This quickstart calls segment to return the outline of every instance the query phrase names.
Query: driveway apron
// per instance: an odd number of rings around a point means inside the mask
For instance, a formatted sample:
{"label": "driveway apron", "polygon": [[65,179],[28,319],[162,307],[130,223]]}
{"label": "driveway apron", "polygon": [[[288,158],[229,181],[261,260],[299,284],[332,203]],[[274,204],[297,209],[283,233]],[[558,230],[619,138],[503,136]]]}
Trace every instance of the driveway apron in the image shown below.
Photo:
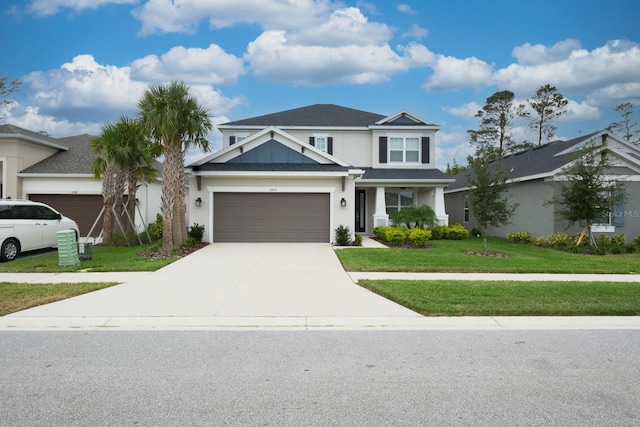
{"label": "driveway apron", "polygon": [[26,310],[4,317],[46,317],[101,318],[154,317],[217,317],[229,319],[248,317],[342,317],[346,318],[357,317],[422,317],[416,313],[356,285],[342,267],[330,244],[224,244],[210,245],[157,271],[116,286],[62,301]]}

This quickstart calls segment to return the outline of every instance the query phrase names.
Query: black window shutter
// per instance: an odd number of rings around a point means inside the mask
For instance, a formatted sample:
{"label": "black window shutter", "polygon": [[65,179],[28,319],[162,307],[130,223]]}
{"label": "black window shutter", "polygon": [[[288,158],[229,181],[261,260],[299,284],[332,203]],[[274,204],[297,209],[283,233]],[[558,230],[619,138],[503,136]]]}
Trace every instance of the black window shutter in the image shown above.
{"label": "black window shutter", "polygon": [[422,160],[421,158],[422,163],[429,163],[430,161],[429,148],[430,150],[430,137],[422,137],[421,140],[421,146],[422,154],[421,153]]}
{"label": "black window shutter", "polygon": [[385,136],[380,136],[379,139],[379,163],[387,163],[387,137]]}
{"label": "black window shutter", "polygon": [[315,146],[315,137],[311,136],[313,137],[309,137],[309,143],[311,146]]}
{"label": "black window shutter", "polygon": [[333,153],[333,137],[328,137],[327,140],[327,153],[330,155],[334,154]]}
{"label": "black window shutter", "polygon": [[233,136],[233,135],[229,137],[229,144],[231,145],[235,144],[236,140],[236,136]]}

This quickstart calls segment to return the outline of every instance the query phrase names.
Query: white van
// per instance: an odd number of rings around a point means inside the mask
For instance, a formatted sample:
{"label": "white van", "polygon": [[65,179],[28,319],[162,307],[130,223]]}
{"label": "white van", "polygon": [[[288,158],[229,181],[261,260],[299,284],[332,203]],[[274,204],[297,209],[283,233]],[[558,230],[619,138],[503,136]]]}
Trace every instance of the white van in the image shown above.
{"label": "white van", "polygon": [[57,231],[70,230],[75,231],[76,242],[80,233],[76,222],[64,216],[46,204],[27,200],[2,199],[0,203],[0,261],[10,261],[15,259],[20,252],[53,247],[57,247]]}

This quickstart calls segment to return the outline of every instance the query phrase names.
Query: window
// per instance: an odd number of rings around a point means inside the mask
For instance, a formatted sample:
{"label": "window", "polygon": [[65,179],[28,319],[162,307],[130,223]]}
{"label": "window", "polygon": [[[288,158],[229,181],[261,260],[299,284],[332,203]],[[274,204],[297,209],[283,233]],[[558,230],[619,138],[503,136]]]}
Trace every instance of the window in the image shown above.
{"label": "window", "polygon": [[469,217],[470,213],[469,206],[468,198],[466,195],[464,198],[464,222],[469,222]]}
{"label": "window", "polygon": [[325,136],[316,136],[315,139],[315,147],[321,150],[326,152],[327,150],[327,137]]}
{"label": "window", "polygon": [[389,161],[393,163],[418,163],[420,160],[420,137],[389,137]]}
{"label": "window", "polygon": [[248,134],[236,134],[236,138],[235,139],[236,143],[241,141],[247,138],[248,136]]}
{"label": "window", "polygon": [[402,191],[400,192],[385,192],[385,198],[386,212],[390,217],[396,212],[405,208],[415,206],[415,196],[413,192],[407,191]]}

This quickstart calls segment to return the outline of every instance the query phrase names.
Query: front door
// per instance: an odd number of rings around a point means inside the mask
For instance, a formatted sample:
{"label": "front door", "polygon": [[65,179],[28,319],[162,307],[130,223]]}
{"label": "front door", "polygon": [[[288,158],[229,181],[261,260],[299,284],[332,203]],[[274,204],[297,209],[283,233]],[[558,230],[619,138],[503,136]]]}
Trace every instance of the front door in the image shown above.
{"label": "front door", "polygon": [[366,232],[366,199],[365,201],[366,194],[366,190],[356,190],[355,209],[355,232]]}

